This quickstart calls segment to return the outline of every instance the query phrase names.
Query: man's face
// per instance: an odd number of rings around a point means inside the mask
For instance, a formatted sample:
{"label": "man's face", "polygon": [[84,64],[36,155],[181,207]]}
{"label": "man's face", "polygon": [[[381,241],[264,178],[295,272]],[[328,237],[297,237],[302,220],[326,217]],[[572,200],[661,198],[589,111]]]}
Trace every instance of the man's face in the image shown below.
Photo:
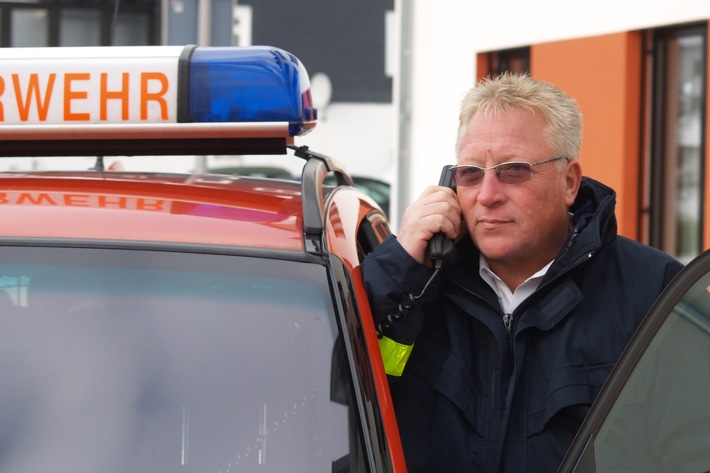
{"label": "man's face", "polygon": [[[556,257],[570,231],[568,209],[575,199],[581,177],[580,163],[562,161],[565,166],[563,173],[558,170],[559,161],[533,166],[531,180],[522,183],[508,184],[500,182],[494,170],[486,171],[481,182],[474,186],[459,186],[457,190],[469,234],[493,269],[504,266],[532,274]],[[516,109],[497,116],[477,115],[471,120],[459,145],[458,164],[470,164],[482,167],[491,167],[504,162],[517,161],[535,163],[555,157],[553,150],[545,138],[545,119],[541,113],[534,114],[528,110]]]}

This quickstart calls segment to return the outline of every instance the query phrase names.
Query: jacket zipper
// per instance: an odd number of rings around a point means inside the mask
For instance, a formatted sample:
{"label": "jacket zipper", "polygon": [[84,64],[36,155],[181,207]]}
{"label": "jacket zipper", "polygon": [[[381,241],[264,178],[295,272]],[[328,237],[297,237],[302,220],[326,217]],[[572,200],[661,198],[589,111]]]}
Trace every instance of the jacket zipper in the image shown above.
{"label": "jacket zipper", "polygon": [[505,313],[503,316],[503,321],[506,332],[507,339],[508,338],[510,338],[511,327],[512,315],[509,313]]}

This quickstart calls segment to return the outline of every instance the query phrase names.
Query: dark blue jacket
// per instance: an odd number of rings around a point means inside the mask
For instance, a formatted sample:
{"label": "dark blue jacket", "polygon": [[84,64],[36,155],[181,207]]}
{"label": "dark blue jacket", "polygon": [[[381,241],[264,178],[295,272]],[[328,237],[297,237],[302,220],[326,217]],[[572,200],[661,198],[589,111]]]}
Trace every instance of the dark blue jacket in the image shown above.
{"label": "dark blue jacket", "polygon": [[373,251],[362,264],[363,274],[377,325],[390,325],[383,334],[399,343],[415,345],[401,377],[391,379],[391,389],[409,472],[555,472],[597,394],[634,331],[663,289],[681,268],[681,264],[664,253],[617,235],[614,190],[585,177],[572,211],[576,228],[535,292],[515,310],[509,332],[503,324],[503,314],[492,289],[479,276],[479,253],[468,237],[458,244],[458,260],[444,271],[401,319],[386,324],[387,315],[396,314],[399,305],[410,306],[410,294],[418,295],[433,271],[411,259],[393,236]]}

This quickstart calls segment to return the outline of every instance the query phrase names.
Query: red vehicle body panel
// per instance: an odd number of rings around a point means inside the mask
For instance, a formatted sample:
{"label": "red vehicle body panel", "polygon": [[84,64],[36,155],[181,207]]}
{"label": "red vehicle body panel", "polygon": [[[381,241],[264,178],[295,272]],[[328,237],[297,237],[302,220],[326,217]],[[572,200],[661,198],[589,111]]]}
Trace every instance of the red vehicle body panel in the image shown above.
{"label": "red vehicle body panel", "polygon": [[82,174],[45,173],[29,175],[16,174],[2,175],[3,187],[0,197],[0,210],[4,237],[106,239],[119,240],[173,242],[303,251],[300,183],[280,181],[277,186],[271,181],[229,176],[194,176],[160,175],[160,179],[143,174],[88,173]]}
{"label": "red vehicle body panel", "polygon": [[[64,173],[52,172],[27,174],[17,173],[0,174],[3,185],[0,191],[0,219],[3,223],[3,237],[162,242],[230,246],[235,247],[304,252],[302,214],[301,184],[297,182],[215,175],[202,176],[119,173]],[[356,238],[359,224],[377,209],[375,202],[353,189],[341,188],[331,194],[326,211],[326,246],[328,252],[340,258],[351,271],[355,301],[368,301],[360,276],[360,266]],[[369,360],[362,360],[372,372],[375,380],[374,389],[380,405],[394,472],[404,472],[406,468],[397,425],[369,305],[359,304],[363,327],[354,329],[363,334],[369,354]]]}
{"label": "red vehicle body panel", "polygon": [[[373,203],[352,189],[341,189],[333,193],[326,214],[326,244],[330,252],[339,256],[350,269],[357,301],[367,301],[367,295],[362,280],[356,242],[352,241],[354,236],[358,234],[357,226],[375,207]],[[363,304],[358,307],[361,315],[362,327],[369,353],[369,364],[375,379],[375,386],[387,433],[387,440],[395,472],[406,472],[406,466],[393,405],[388,385],[388,380],[382,359],[372,315],[369,304]],[[359,200],[360,205],[354,205]]]}

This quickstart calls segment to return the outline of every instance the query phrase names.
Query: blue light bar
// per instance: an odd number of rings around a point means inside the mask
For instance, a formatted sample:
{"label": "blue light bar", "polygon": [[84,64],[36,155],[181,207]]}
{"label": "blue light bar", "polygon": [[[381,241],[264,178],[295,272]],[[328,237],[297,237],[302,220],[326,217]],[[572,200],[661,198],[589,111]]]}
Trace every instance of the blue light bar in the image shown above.
{"label": "blue light bar", "polygon": [[104,140],[112,141],[188,139],[193,140],[271,140],[293,144],[294,137],[305,134],[315,127],[317,113],[313,106],[308,75],[300,61],[290,53],[274,47],[200,47],[188,46],[75,47],[41,48],[0,48],[0,139],[5,147],[12,139],[21,147],[24,140],[46,141],[49,150],[57,141]]}
{"label": "blue light bar", "polygon": [[317,113],[312,104],[310,85],[307,73],[300,61],[293,55],[277,48],[269,47],[231,48],[205,48],[197,47],[190,51],[188,75],[188,96],[187,115],[178,110],[179,121],[204,122],[288,122],[290,136],[303,134],[311,129],[317,117]]}

